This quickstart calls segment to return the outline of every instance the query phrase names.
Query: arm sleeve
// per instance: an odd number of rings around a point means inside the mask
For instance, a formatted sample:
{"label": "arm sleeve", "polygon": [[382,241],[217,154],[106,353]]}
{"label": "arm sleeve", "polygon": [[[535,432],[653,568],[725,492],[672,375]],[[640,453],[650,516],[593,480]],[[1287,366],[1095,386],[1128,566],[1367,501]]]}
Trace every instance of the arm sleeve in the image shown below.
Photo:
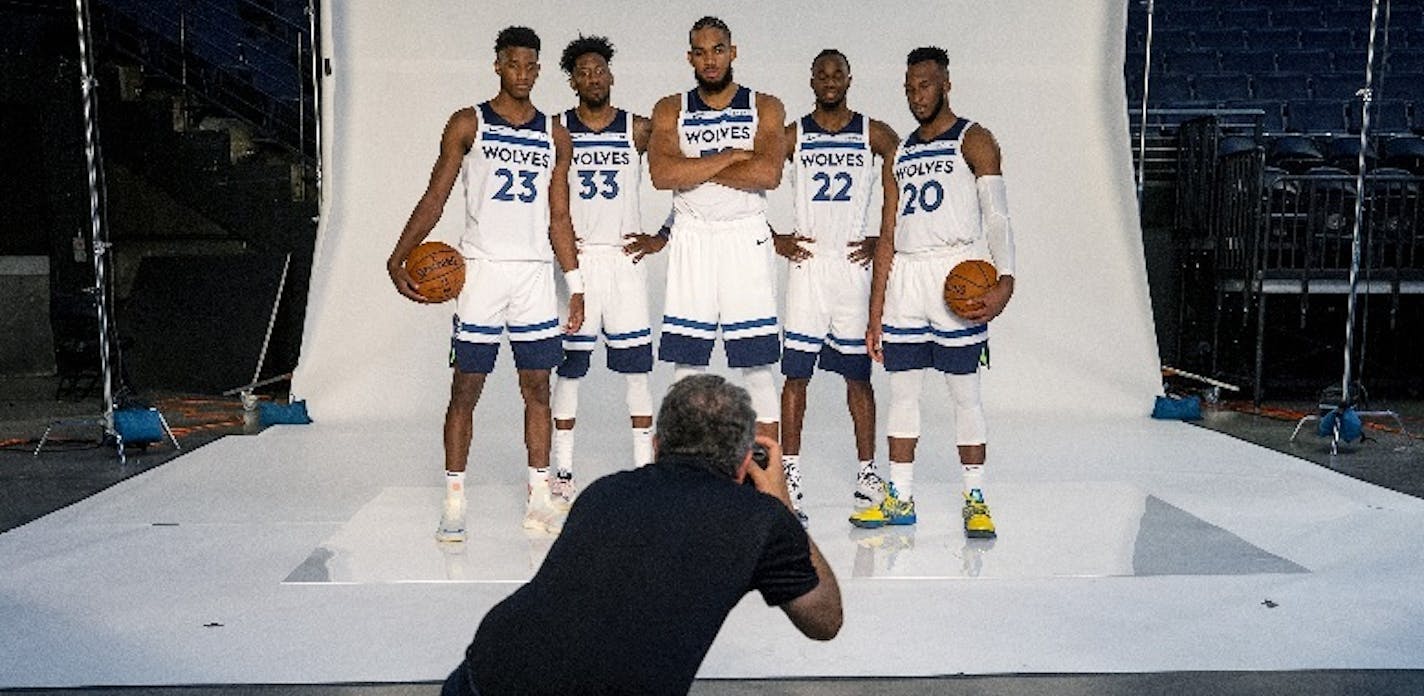
{"label": "arm sleeve", "polygon": [[986,236],[993,263],[1001,275],[1014,275],[1015,251],[1012,231],[1007,209],[1006,187],[1002,175],[981,176],[975,181]]}
{"label": "arm sleeve", "polygon": [[666,239],[670,237],[671,229],[674,226],[676,209],[674,207],[670,209],[664,222],[660,228],[658,235]]}
{"label": "arm sleeve", "polygon": [[801,596],[815,588],[820,582],[810,559],[810,549],[808,536],[795,517],[779,503],[774,503],[778,509],[770,522],[770,529],[752,580],[752,587],[760,592],[768,606],[778,606]]}

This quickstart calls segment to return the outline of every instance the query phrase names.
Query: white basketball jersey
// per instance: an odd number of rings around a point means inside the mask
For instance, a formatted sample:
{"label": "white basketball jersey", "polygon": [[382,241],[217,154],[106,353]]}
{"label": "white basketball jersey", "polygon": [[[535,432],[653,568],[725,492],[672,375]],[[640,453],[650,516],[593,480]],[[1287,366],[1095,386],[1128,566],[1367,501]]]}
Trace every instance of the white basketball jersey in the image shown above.
{"label": "white basketball jersey", "polygon": [[900,190],[895,240],[896,252],[914,252],[933,248],[958,247],[979,243],[983,238],[975,177],[961,153],[963,138],[972,122],[961,117],[945,132],[928,141],[922,141],[914,130],[897,150],[893,171]]}
{"label": "white basketball jersey", "polygon": [[[701,157],[731,148],[752,150],[758,125],[758,116],[755,104],[755,94],[746,87],[739,88],[727,108],[714,111],[704,103],[695,88],[684,95],[678,129],[681,152],[688,157]],[[766,192],[747,192],[709,181],[690,189],[676,192],[673,198],[675,213],[706,221],[728,221],[763,215],[766,208]]]}
{"label": "white basketball jersey", "polygon": [[845,127],[834,133],[823,130],[809,114],[797,123],[796,145],[792,156],[795,193],[797,231],[816,240],[814,244],[822,254],[845,254],[847,244],[864,239],[871,192],[879,171],[870,147],[868,120],[856,112]]}
{"label": "white basketball jersey", "polygon": [[476,139],[464,159],[462,173],[466,196],[466,229],[459,245],[463,256],[478,259],[551,261],[553,256],[549,238],[549,211],[548,188],[555,157],[551,120],[539,110],[528,123],[517,126],[508,123],[486,103],[479,104],[479,121]]}
{"label": "white basketball jersey", "polygon": [[633,117],[627,112],[619,109],[611,123],[601,131],[591,130],[579,119],[575,110],[570,108],[562,118],[571,137],[573,146],[572,162],[569,173],[571,217],[576,235],[581,245],[602,245],[623,246],[623,235],[641,232],[638,192],[641,182],[641,157],[635,146],[633,136]]}

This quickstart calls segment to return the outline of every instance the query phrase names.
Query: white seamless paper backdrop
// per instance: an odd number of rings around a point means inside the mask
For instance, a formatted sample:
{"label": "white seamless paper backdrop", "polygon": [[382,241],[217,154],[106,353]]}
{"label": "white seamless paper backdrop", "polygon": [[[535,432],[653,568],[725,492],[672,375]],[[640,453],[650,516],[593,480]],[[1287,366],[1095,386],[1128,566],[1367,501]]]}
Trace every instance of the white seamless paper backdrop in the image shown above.
{"label": "white seamless paper backdrop", "polygon": [[[736,81],[782,98],[790,120],[810,111],[809,62],[822,48],[839,48],[853,66],[849,106],[890,124],[904,137],[915,125],[902,95],[906,52],[921,45],[941,45],[951,54],[951,104],[957,113],[985,124],[1000,140],[1017,247],[1017,290],[1007,312],[991,325],[993,368],[986,373],[985,399],[991,411],[1080,409],[1140,416],[1149,410],[1160,380],[1134,192],[1122,72],[1124,4],[1108,1],[1086,3],[998,2],[872,3],[829,0],[812,9],[800,3],[732,0],[706,5],[644,1],[488,3],[448,0],[393,3],[326,0],[323,6],[324,55],[331,67],[323,86],[325,193],[301,360],[293,381],[294,398],[306,398],[314,418],[325,421],[414,420],[428,423],[442,415],[449,389],[448,342],[453,304],[420,307],[396,294],[383,263],[427,182],[443,126],[453,111],[494,97],[493,42],[498,30],[513,23],[533,27],[543,40],[542,71],[532,99],[548,114],[571,107],[575,97],[557,63],[563,47],[580,33],[607,35],[615,45],[613,101],[646,116],[660,97],[692,88],[694,81],[685,59],[687,30],[702,14],[716,14],[730,25],[739,54],[734,66]],[[479,409],[516,428],[519,399],[506,346]],[[584,396],[622,407],[622,384],[603,370],[601,347]],[[454,243],[462,232],[463,204],[459,182],[431,239]],[[652,232],[666,216],[671,197],[645,182],[642,193],[643,227]],[[781,231],[792,229],[792,211],[786,182],[771,195],[770,221]],[[665,261],[654,256],[648,269],[655,332],[661,313]],[[670,376],[670,365],[659,363],[654,376],[655,399]]]}

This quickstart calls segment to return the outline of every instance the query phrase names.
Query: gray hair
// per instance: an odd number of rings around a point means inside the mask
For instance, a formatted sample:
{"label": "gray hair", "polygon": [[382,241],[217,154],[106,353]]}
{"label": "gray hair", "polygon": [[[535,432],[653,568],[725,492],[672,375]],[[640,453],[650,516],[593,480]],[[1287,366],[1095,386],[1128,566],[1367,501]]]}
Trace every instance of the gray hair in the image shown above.
{"label": "gray hair", "polygon": [[748,392],[717,375],[702,374],[685,377],[671,386],[663,400],[657,419],[657,434],[659,453],[689,456],[708,461],[708,468],[729,478],[733,477],[752,446],[755,434],[755,413]]}

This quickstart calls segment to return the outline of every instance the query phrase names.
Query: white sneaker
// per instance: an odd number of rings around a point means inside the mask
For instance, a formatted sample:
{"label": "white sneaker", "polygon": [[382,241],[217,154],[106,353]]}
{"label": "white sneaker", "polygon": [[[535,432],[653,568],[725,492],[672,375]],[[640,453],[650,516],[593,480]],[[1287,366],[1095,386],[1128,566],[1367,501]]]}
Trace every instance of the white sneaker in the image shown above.
{"label": "white sneaker", "polygon": [[436,540],[442,542],[463,542],[466,538],[465,515],[465,500],[461,498],[447,498],[444,503],[442,515],[435,536]]}
{"label": "white sneaker", "polygon": [[554,508],[563,513],[567,513],[571,507],[578,493],[578,489],[574,482],[572,471],[559,470],[555,476],[550,478],[548,484],[551,502]]}
{"label": "white sneaker", "polygon": [[886,482],[872,469],[864,469],[858,474],[856,487],[853,493],[854,504],[857,511],[878,506],[886,498]]}
{"label": "white sneaker", "polygon": [[526,529],[553,534],[557,534],[561,531],[564,517],[564,513],[555,506],[549,484],[530,486],[525,518],[522,525]]}

